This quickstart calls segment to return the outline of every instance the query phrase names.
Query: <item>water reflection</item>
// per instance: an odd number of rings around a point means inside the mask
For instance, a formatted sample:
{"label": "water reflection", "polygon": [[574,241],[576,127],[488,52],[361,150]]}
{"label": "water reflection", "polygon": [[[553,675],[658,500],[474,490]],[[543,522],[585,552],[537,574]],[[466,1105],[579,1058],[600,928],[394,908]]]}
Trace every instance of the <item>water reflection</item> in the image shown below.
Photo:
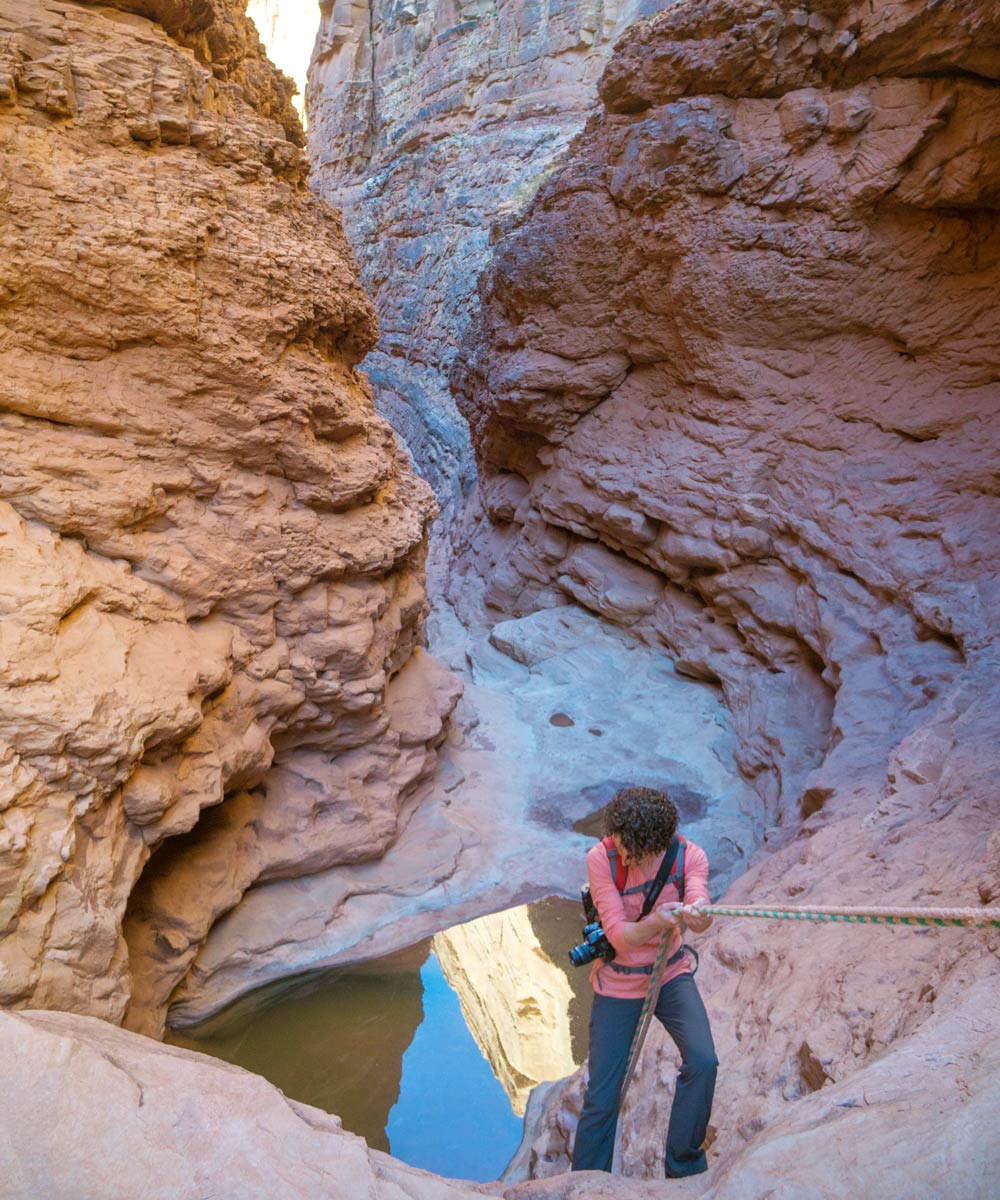
{"label": "water reflection", "polygon": [[458,995],[465,1021],[508,1096],[513,1112],[523,1117],[530,1091],[541,1081],[563,1078],[575,1069],[569,1014],[574,995],[565,970],[545,952],[532,926],[527,906],[483,917],[436,935],[432,943],[449,984]]}
{"label": "water reflection", "polygon": [[328,971],[259,989],[195,1029],[167,1034],[171,1043],[208,1053],[263,1075],[290,1097],[339,1115],[345,1128],[411,1164],[449,1176],[477,1180],[497,1179],[518,1146],[527,1091],[538,1082],[570,1074],[585,1053],[590,994],[586,971],[569,968],[565,952],[580,936],[579,904],[550,899],[458,927],[400,953],[373,962]]}
{"label": "water reflection", "polygon": [[583,919],[580,901],[570,901],[560,898],[550,898],[526,906],[528,917],[542,950],[548,958],[565,972],[573,995],[569,1008],[569,1023],[574,1069],[585,1060],[588,1050],[588,1029],[593,993],[589,980],[589,967],[575,968],[568,963],[568,950],[580,941]]}
{"label": "water reflection", "polygon": [[340,1116],[345,1128],[364,1137],[373,1148],[391,1151],[386,1129],[389,1113],[400,1092],[403,1057],[424,1017],[422,969],[430,954],[430,941],[425,941],[398,954],[342,970],[327,971],[258,989],[192,1030],[167,1032],[167,1042],[214,1056],[260,1074],[292,1098]]}
{"label": "water reflection", "polygon": [[522,1121],[513,1111],[504,1090],[465,1023],[458,997],[446,980],[436,956],[432,952],[421,972],[424,988],[424,1018],[403,1058],[400,1097],[390,1112],[387,1131],[391,1153],[409,1164],[448,1176],[483,1181],[497,1179],[513,1155],[521,1139]]}

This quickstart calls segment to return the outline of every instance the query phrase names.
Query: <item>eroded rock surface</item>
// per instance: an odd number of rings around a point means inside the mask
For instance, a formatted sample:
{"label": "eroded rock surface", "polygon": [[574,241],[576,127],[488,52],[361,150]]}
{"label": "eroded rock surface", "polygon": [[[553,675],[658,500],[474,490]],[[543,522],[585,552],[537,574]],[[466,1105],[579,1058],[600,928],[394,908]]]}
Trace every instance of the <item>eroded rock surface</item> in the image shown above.
{"label": "eroded rock surface", "polygon": [[503,0],[495,5],[478,0],[411,0],[396,2],[335,0],[325,6],[311,71],[308,98],[313,185],[321,195],[344,209],[346,227],[379,314],[382,338],[364,364],[375,386],[379,408],[403,436],[420,469],[443,501],[471,483],[469,436],[448,389],[447,374],[476,305],[475,279],[489,260],[498,231],[532,198],[594,103],[596,82],[618,35],[636,15],[663,7],[657,0],[569,0]]}
{"label": "eroded rock surface", "polygon": [[246,989],[298,971],[370,959],[397,950],[464,920],[553,894],[578,898],[584,855],[593,838],[578,831],[624,782],[667,783],[678,796],[688,831],[709,850],[718,888],[739,873],[760,836],[759,801],[734,767],[735,735],[717,689],[677,676],[666,658],[578,607],[566,606],[494,626],[493,643],[461,627],[448,606],[440,606],[428,621],[429,639],[448,666],[467,675],[466,689],[440,751],[436,777],[406,802],[400,818],[401,834],[382,858],[345,865],[302,879],[275,879],[254,889],[237,908],[214,925],[187,978],[174,994],[169,1024],[180,1029],[209,1016]]}
{"label": "eroded rock surface", "polygon": [[[411,660],[425,610],[422,551],[434,502],[403,460],[354,365],[376,340],[376,322],[335,213],[306,190],[301,128],[288,103],[290,83],[268,63],[237,2],[174,4],[127,0],[115,5],[8,0],[0,14],[2,173],[0,380],[0,597],[4,666],[0,696],[2,959],[0,1000],[7,1005],[65,1008],[121,1020],[135,983],[132,1025],[156,1033],[168,998],[213,922],[256,881],[380,855],[393,840],[404,799],[431,769],[457,685],[426,656]],[[148,857],[159,846],[155,867],[143,880],[122,936],[126,904]]]}
{"label": "eroded rock surface", "polygon": [[[601,81],[602,107],[524,219],[500,244],[454,379],[477,449],[482,485],[451,594],[460,606],[471,578],[485,579],[495,612],[520,615],[573,600],[674,656],[679,670],[722,684],[742,743],[736,760],[759,792],[771,826],[767,849],[728,893],[743,902],[985,904],[997,899],[997,633],[1000,232],[1000,22],[984,3],[767,4],[749,0],[690,0],[633,27]],[[723,1064],[715,1116],[721,1165],[747,1143],[777,1163],[780,1131],[827,1101],[797,1102],[816,1091],[849,1109],[868,1070],[902,1087],[934,1021],[959,1061],[976,1061],[977,1023],[957,1013],[962,984],[979,996],[998,963],[996,938],[986,935],[718,923],[702,965]],[[861,1110],[834,1124],[822,1150],[831,1179],[844,1165],[893,1191],[934,1196],[940,1177],[918,1120],[901,1132],[898,1157],[881,1152],[899,1110],[868,1125]],[[675,1058],[667,1039],[653,1039],[627,1122],[626,1169],[656,1175]],[[957,1189],[969,1198],[998,1165],[983,1117],[998,1101],[981,1075],[964,1092],[980,1131]],[[540,1139],[533,1169],[543,1174],[565,1169],[573,1120]],[[937,1144],[967,1137],[963,1104],[940,1104]],[[700,1186],[723,1188],[724,1164]]]}

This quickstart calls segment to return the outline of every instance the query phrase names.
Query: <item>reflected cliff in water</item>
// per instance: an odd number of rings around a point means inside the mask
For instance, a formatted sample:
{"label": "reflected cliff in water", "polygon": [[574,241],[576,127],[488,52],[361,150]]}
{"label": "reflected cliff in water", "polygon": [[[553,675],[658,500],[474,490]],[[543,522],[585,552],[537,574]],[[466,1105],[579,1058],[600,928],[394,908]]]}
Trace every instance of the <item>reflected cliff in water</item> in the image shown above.
{"label": "reflected cliff in water", "polygon": [[[514,1112],[523,1117],[530,1092],[541,1081],[560,1079],[572,1073],[580,1063],[580,1029],[574,1042],[571,1015],[576,997],[565,964],[567,948],[579,939],[578,907],[558,899],[495,913],[435,935],[432,945],[448,982],[458,995],[466,1024],[506,1092]],[[586,969],[576,974],[588,989]]]}
{"label": "reflected cliff in water", "polygon": [[292,1098],[340,1115],[344,1127],[412,1165],[455,1177],[482,1180],[497,1179],[519,1144],[527,1095],[536,1083],[570,1074],[586,1052],[585,1032],[589,1011],[588,971],[569,968],[565,952],[580,936],[579,904],[555,898],[487,917],[454,928],[403,952],[374,961],[297,978],[253,992],[197,1028],[168,1033],[167,1041],[219,1057],[261,1074]]}

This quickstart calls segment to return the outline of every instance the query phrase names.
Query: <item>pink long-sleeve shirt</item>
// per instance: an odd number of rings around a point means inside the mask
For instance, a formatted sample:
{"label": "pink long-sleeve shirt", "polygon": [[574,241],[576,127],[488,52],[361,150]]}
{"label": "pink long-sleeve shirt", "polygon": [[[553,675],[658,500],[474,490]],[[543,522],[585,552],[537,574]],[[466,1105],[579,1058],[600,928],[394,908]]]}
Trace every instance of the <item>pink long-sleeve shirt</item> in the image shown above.
{"label": "pink long-sleeve shirt", "polygon": [[[610,861],[604,845],[600,842],[587,853],[586,860],[590,891],[607,938],[616,951],[615,962],[623,966],[635,967],[649,965],[656,959],[661,933],[651,930],[650,941],[638,947],[629,946],[622,938],[622,928],[626,922],[637,922],[644,903],[644,895],[640,890],[628,895],[620,893],[616,887]],[[621,974],[599,960],[591,968],[591,981],[597,993],[610,997],[632,999],[643,998],[649,986],[649,974]],[[684,872],[684,904],[709,903],[707,855],[699,846],[687,840],[685,849]],[[634,865],[628,867],[626,879],[626,890],[638,887],[654,878],[662,859],[660,854],[647,875]],[[669,967],[664,976],[664,983],[691,969],[688,955]],[[677,888],[668,883],[660,894],[656,906],[679,900]],[[675,931],[669,951],[669,957],[681,948],[681,931]]]}

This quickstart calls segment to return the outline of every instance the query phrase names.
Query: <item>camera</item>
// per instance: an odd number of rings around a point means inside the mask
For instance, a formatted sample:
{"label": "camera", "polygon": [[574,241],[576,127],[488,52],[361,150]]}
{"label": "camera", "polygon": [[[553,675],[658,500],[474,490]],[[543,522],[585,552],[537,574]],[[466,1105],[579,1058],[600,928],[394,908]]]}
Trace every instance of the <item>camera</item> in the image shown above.
{"label": "camera", "polygon": [[589,887],[584,887],[581,891],[581,900],[584,910],[586,921],[582,931],[583,941],[568,952],[571,964],[576,967],[583,966],[601,957],[606,963],[612,961],[616,954],[614,947],[610,944],[600,923],[600,917],[592,900]]}

